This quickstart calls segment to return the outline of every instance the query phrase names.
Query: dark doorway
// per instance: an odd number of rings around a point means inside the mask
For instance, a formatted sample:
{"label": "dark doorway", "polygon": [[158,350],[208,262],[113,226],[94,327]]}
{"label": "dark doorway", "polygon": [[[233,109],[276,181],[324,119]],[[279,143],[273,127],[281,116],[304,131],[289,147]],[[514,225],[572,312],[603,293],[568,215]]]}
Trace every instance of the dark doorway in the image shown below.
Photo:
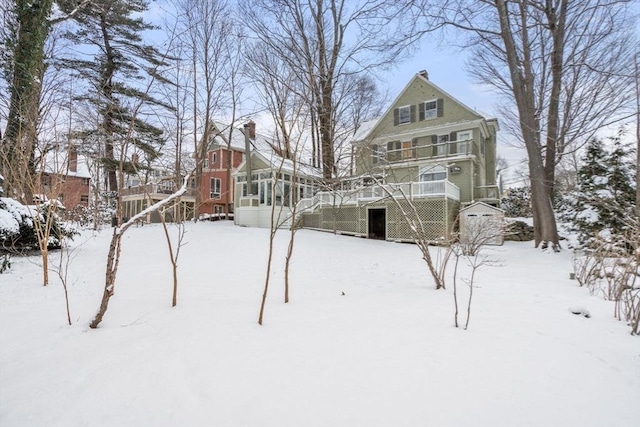
{"label": "dark doorway", "polygon": [[368,238],[386,240],[386,209],[382,208],[378,208],[374,209],[368,209]]}

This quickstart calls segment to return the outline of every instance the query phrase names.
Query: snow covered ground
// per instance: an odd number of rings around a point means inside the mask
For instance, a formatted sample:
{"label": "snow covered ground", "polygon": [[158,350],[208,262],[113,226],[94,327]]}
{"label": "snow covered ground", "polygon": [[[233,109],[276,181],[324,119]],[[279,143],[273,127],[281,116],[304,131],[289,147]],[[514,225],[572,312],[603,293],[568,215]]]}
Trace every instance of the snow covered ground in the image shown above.
{"label": "snow covered ground", "polygon": [[[613,318],[613,303],[602,300],[570,279],[571,255],[569,249],[557,254],[533,249],[532,243],[510,243],[484,252],[501,265],[483,267],[476,276],[469,330],[453,327],[452,279],[445,290],[435,291],[417,247],[302,230],[297,233],[291,276],[291,303],[283,304],[283,271],[287,232],[278,235],[264,325],[256,324],[266,271],[268,230],[236,227],[229,222],[187,224],[186,244],[180,254],[178,307],[171,308],[172,279],[168,253],[160,225],[129,229],[123,240],[122,259],[114,296],[98,330],[88,329],[102,295],[110,229],[76,238],[68,278],[73,326],[67,326],[63,290],[54,273],[50,286],[43,287],[37,258],[14,258],[10,272],[0,275],[0,425],[4,427],[31,426],[635,426],[640,425],[640,339],[629,335],[629,327]],[[469,276],[467,267],[460,273],[461,303],[466,304],[467,288],[461,280]],[[590,319],[570,312],[575,306],[590,311]]]}

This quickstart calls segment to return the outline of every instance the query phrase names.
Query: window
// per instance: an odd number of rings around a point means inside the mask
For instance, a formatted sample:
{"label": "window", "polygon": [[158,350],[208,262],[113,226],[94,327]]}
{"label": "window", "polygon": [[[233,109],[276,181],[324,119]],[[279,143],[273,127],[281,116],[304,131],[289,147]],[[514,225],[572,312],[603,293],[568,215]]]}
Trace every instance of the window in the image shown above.
{"label": "window", "polygon": [[80,201],[83,203],[88,203],[89,197],[88,195],[81,195],[80,197]]}
{"label": "window", "polygon": [[415,122],[415,105],[407,105],[394,109],[394,125],[406,124],[408,123]]}
{"label": "window", "polygon": [[403,124],[411,122],[410,121],[410,106],[399,107],[399,124]]}
{"label": "window", "polygon": [[447,177],[446,167],[439,165],[434,166],[426,167],[420,170],[420,175],[419,177],[421,182],[440,181],[445,180]]}
{"label": "window", "polygon": [[378,164],[383,158],[384,153],[383,149],[384,148],[379,145],[371,145],[371,150],[372,164]]}
{"label": "window", "polygon": [[203,164],[203,169],[208,169],[209,167],[209,162],[208,158],[205,158]]}
{"label": "window", "polygon": [[84,185],[88,186],[90,183],[90,178],[83,178],[82,181],[82,185]]}
{"label": "window", "polygon": [[390,162],[400,161],[402,153],[401,154],[402,146],[402,145],[400,141],[391,141],[387,143],[387,160]]}
{"label": "window", "polygon": [[212,163],[215,168],[217,165],[218,158],[218,154],[219,153],[215,152],[213,153],[212,154]]}
{"label": "window", "polygon": [[457,139],[456,150],[458,154],[471,154],[471,150],[472,130],[464,131],[457,132]]}
{"label": "window", "polygon": [[424,120],[427,120],[432,119],[437,117],[437,102],[436,100],[432,100],[424,103]]}
{"label": "window", "polygon": [[219,178],[211,178],[210,183],[211,184],[210,191],[210,197],[213,199],[220,199],[221,197],[221,179]]}
{"label": "window", "polygon": [[443,135],[438,135],[437,138],[437,144],[435,147],[435,155],[438,156],[443,156],[447,155],[448,141],[449,143],[450,138],[451,137],[447,134]]}

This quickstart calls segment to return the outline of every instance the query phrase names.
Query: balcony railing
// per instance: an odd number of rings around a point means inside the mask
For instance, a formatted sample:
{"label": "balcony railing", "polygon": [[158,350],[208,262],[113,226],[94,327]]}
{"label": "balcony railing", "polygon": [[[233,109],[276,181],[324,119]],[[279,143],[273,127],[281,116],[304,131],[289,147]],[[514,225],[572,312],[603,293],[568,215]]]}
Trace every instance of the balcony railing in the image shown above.
{"label": "balcony railing", "polygon": [[[165,184],[160,185],[158,184],[145,184],[147,185],[142,185],[125,188],[121,190],[121,196],[140,195],[144,195],[148,194],[156,197],[160,195],[164,197],[174,193],[178,189],[174,186],[169,186]],[[189,188],[184,195],[189,196],[195,197],[196,191],[195,189]]]}
{"label": "balcony railing", "polygon": [[311,198],[301,199],[298,205],[298,210],[307,210],[319,205],[338,205],[355,204],[359,202],[370,202],[383,199],[389,197],[412,200],[431,197],[443,197],[458,201],[460,200],[460,189],[452,183],[446,180],[440,181],[418,182],[368,186],[350,190],[345,190],[327,191],[319,192]]}
{"label": "balcony railing", "polygon": [[399,149],[388,150],[381,152],[377,152],[373,155],[379,159],[382,158],[390,163],[416,160],[429,158],[448,157],[474,154],[474,142],[471,138],[466,140],[450,141],[435,144],[431,144],[419,146],[404,147]]}

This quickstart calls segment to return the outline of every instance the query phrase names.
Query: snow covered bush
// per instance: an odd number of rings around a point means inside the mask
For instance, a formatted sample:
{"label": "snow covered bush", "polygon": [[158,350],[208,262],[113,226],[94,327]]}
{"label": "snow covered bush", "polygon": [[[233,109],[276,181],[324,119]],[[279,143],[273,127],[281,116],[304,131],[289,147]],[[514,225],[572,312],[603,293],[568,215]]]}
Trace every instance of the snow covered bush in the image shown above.
{"label": "snow covered bush", "polygon": [[21,252],[38,248],[38,237],[36,231],[37,224],[51,224],[51,231],[47,246],[51,248],[59,248],[63,238],[71,238],[79,232],[63,222],[59,216],[55,207],[50,203],[60,203],[55,201],[43,203],[37,207],[30,208],[10,198],[0,198],[0,250]]}
{"label": "snow covered bush", "polygon": [[600,234],[594,238],[590,247],[584,250],[577,250],[574,255],[574,267],[575,277],[582,286],[586,286],[592,294],[600,295],[605,299],[615,301],[615,316],[621,320],[627,321],[631,328],[631,334],[640,335],[640,222],[635,221],[627,234],[613,238],[609,235]]}
{"label": "snow covered bush", "polygon": [[501,201],[501,207],[505,212],[505,216],[513,218],[519,217],[522,218],[528,218],[532,217],[531,202],[531,196],[530,187],[509,188],[507,194]]}
{"label": "snow covered bush", "polygon": [[30,246],[37,242],[33,226],[33,219],[27,207],[10,198],[0,198],[0,248],[4,250],[12,250],[19,246],[25,245]]}

